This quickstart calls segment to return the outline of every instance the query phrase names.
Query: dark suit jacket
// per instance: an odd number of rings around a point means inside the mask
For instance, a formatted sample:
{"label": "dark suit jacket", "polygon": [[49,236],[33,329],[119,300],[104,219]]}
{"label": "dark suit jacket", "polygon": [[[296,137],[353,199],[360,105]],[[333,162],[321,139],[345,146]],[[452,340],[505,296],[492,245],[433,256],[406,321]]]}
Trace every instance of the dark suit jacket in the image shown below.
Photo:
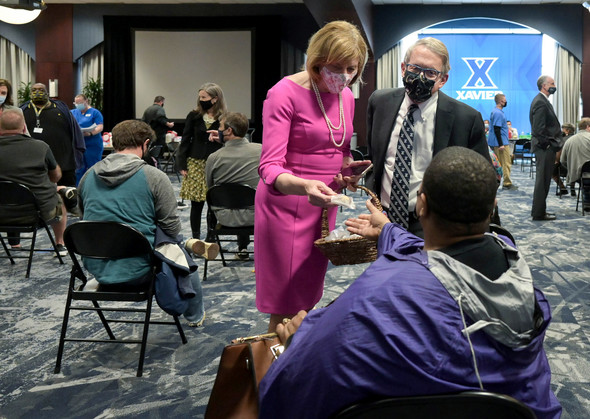
{"label": "dark suit jacket", "polygon": [[[438,103],[436,113],[433,156],[443,149],[450,146],[461,146],[469,148],[479,153],[491,162],[481,114],[473,108],[454,99],[439,91]],[[379,195],[381,190],[381,181],[383,174],[386,154],[396,118],[404,98],[405,92],[404,88],[376,90],[369,99],[367,118],[367,124],[368,130],[367,137],[369,157],[374,165],[374,177],[369,180],[373,190]]]}
{"label": "dark suit jacket", "polygon": [[531,125],[531,144],[533,149],[537,148],[546,149],[550,146],[550,139],[556,139],[560,142],[562,135],[561,126],[552,106],[544,94],[540,92],[533,100],[531,104],[529,117]]}

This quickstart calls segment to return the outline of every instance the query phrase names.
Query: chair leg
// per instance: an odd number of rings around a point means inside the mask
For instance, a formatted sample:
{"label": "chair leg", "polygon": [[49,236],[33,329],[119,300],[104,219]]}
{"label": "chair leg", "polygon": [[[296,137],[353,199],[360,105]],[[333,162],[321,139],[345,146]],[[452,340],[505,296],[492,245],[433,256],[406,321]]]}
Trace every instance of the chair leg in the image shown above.
{"label": "chair leg", "polygon": [[141,345],[139,362],[136,376],[141,377],[143,373],[143,368],[148,336],[150,319],[151,315],[151,311],[153,296],[153,282],[150,291],[147,302],[145,318],[144,323],[143,333]]}
{"label": "chair leg", "polygon": [[36,228],[33,232],[31,247],[29,251],[29,255],[28,262],[27,270],[25,278],[29,278],[30,277],[30,273],[35,245],[36,241],[37,232]]}
{"label": "chair leg", "polygon": [[54,372],[56,374],[60,372],[65,340],[68,323],[70,311],[71,303],[71,290],[68,293],[62,326],[58,348],[58,352]]}
{"label": "chair leg", "polygon": [[219,245],[220,253],[221,258],[223,266],[225,267],[227,266],[224,254],[219,236],[215,232],[215,240],[218,245]]}
{"label": "chair leg", "polygon": [[94,307],[97,308],[97,313],[108,335],[111,340],[116,340],[116,338],[113,333],[109,325],[107,320],[104,315],[97,301],[93,300],[92,302]]}
{"label": "chair leg", "polygon": [[174,322],[177,328],[181,338],[182,343],[185,344],[187,343],[187,340],[182,327],[180,323],[179,319],[177,315],[174,315],[173,318],[174,318]]}
{"label": "chair leg", "polygon": [[580,198],[580,196],[582,185],[582,183],[580,183],[580,185],[578,189],[577,199],[576,206],[576,213],[578,210]]}
{"label": "chair leg", "polygon": [[16,264],[4,240],[0,234],[0,241],[4,250],[6,253],[12,265]]}

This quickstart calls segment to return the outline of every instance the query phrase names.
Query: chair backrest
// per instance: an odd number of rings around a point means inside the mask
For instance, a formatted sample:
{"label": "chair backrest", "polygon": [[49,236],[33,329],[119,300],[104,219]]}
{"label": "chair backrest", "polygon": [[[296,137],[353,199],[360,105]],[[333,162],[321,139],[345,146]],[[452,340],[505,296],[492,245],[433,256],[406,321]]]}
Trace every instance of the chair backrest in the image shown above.
{"label": "chair backrest", "polygon": [[9,219],[15,216],[22,220],[30,218],[32,224],[40,218],[40,210],[37,199],[32,191],[27,186],[11,181],[0,181],[0,215],[2,218]]}
{"label": "chair backrest", "polygon": [[229,209],[245,209],[253,206],[254,204],[256,189],[244,184],[232,183],[226,183],[213,186],[207,191],[207,202],[210,207]]}
{"label": "chair backrest", "polygon": [[149,242],[143,234],[136,229],[128,225],[122,223],[111,221],[80,221],[67,227],[64,233],[64,241],[68,251],[71,251],[82,256],[99,259],[120,259],[147,255],[151,255],[153,251]]}
{"label": "chair backrest", "polygon": [[360,151],[355,149],[351,149],[350,151],[352,156],[355,161],[360,161],[365,160],[363,153]]}
{"label": "chair backrest", "polygon": [[586,161],[582,166],[581,171],[581,173],[590,173],[590,161]]}
{"label": "chair backrest", "polygon": [[371,402],[357,404],[345,409],[336,415],[333,419],[380,419],[384,418],[413,419],[470,419],[474,418],[483,419],[536,419],[534,412],[527,406],[513,398],[505,395],[479,391],[477,392],[464,392],[456,394],[391,398],[387,398]]}
{"label": "chair backrest", "polygon": [[0,205],[7,206],[13,206],[30,204],[37,208],[37,201],[34,194],[27,186],[11,181],[0,181]]}
{"label": "chair backrest", "polygon": [[495,233],[499,235],[502,235],[508,238],[516,245],[516,242],[512,234],[505,228],[499,225],[490,222],[489,226],[489,230],[491,233]]}

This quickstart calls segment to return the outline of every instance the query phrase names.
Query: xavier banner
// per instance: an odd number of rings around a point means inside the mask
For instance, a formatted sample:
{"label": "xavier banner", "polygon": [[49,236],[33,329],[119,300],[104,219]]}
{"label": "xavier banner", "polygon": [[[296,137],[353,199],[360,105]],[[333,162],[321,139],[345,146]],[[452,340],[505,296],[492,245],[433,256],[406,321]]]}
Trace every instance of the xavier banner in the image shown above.
{"label": "xavier banner", "polygon": [[505,93],[508,105],[504,110],[506,117],[519,132],[530,133],[529,111],[531,101],[538,92],[536,81],[541,74],[542,58],[542,34],[432,34],[419,37],[431,36],[440,40],[446,45],[449,51],[451,68],[448,81],[442,89],[444,93],[475,108],[481,113],[484,120],[489,119],[491,112],[495,106],[494,97],[497,93]]}

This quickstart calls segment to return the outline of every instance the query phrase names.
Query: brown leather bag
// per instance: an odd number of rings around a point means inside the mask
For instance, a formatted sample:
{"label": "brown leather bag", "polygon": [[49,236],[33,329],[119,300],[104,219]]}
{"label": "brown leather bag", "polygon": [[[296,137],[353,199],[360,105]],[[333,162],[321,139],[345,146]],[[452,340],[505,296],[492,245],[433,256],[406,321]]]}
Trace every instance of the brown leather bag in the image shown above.
{"label": "brown leather bag", "polygon": [[281,352],[282,348],[279,339],[275,333],[236,339],[231,344],[226,346],[222,353],[216,378],[205,413],[205,419],[226,419],[235,418],[246,419],[258,417],[258,386],[271,364]]}

